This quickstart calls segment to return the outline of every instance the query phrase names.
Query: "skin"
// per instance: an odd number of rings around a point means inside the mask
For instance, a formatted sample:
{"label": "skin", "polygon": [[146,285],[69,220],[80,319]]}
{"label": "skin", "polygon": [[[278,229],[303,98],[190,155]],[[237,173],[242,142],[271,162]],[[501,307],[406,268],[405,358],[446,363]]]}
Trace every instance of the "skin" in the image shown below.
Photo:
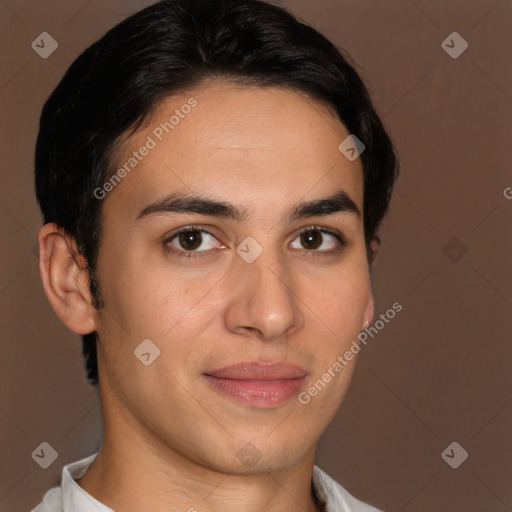
{"label": "skin", "polygon": [[[259,409],[238,402],[212,388],[201,376],[205,371],[244,361],[288,361],[307,370],[305,390],[321,377],[373,318],[374,308],[364,241],[363,219],[350,211],[289,221],[284,214],[295,204],[331,196],[334,191],[343,190],[363,212],[363,179],[361,159],[350,162],[337,149],[349,132],[327,108],[290,90],[238,86],[225,82],[215,82],[162,101],[149,122],[123,144],[117,156],[119,166],[146,141],[149,134],[192,96],[199,104],[102,200],[102,230],[97,276],[106,308],[94,310],[82,257],[73,258],[74,241],[60,233],[56,224],[47,224],[40,230],[41,274],[47,297],[60,319],[76,334],[98,331],[99,386],[104,426],[102,450],[78,485],[109,507],[126,512],[196,511],[201,512],[320,511],[310,487],[316,444],[343,401],[354,369],[355,358],[305,406],[294,397],[279,407]],[[248,208],[247,219],[237,220],[190,213],[168,213],[136,220],[140,210],[171,192],[197,193]],[[203,238],[201,258],[182,258],[168,249],[185,252],[178,239],[166,242],[178,228],[200,224],[215,236]],[[301,244],[300,230],[314,225],[343,234],[348,243],[339,253],[324,254],[339,244],[332,235],[324,234],[320,248]],[[263,253],[250,265],[236,253],[236,247],[249,235],[263,247]],[[160,356],[147,367],[134,356],[133,350],[147,337],[160,349]],[[260,458],[252,465],[245,464],[236,453],[251,442]]]}

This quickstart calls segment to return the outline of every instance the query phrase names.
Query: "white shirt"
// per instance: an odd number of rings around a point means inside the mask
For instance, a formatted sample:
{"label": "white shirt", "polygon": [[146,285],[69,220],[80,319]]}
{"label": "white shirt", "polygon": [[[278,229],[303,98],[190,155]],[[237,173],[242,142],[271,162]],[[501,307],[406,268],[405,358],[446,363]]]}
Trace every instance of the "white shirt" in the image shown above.
{"label": "white shirt", "polygon": [[[30,512],[114,512],[112,509],[101,503],[80,487],[75,480],[81,478],[86,472],[97,455],[94,455],[68,465],[63,468],[61,486],[50,489],[45,495],[42,502]],[[334,480],[316,466],[313,466],[313,486],[319,501],[324,504],[325,512],[382,512],[377,509],[356,499]]]}

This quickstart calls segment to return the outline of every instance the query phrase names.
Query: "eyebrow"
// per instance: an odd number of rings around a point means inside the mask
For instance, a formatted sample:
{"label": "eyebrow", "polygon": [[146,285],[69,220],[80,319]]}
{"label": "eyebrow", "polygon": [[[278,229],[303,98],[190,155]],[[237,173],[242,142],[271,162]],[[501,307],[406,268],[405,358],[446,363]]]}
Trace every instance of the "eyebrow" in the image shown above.
{"label": "eyebrow", "polygon": [[[146,218],[163,214],[184,213],[200,214],[229,219],[241,222],[247,219],[250,212],[245,208],[230,203],[209,198],[199,195],[173,193],[145,207],[136,217],[137,221]],[[340,212],[354,213],[359,219],[363,216],[354,201],[343,191],[339,191],[329,197],[301,203],[292,207],[285,216],[289,221],[316,216],[325,216]]]}

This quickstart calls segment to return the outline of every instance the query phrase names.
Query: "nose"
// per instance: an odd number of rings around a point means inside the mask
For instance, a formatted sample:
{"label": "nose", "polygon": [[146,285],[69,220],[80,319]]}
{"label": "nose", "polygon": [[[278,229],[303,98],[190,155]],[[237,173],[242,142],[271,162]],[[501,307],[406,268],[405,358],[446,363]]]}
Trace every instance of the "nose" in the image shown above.
{"label": "nose", "polygon": [[225,315],[226,326],[231,332],[248,337],[257,337],[263,340],[273,340],[288,336],[302,328],[304,321],[304,316],[300,306],[301,302],[290,270],[278,255],[271,254],[267,249],[261,256],[251,263],[247,263],[242,260],[236,261],[237,268],[232,271],[229,287],[232,291]]}

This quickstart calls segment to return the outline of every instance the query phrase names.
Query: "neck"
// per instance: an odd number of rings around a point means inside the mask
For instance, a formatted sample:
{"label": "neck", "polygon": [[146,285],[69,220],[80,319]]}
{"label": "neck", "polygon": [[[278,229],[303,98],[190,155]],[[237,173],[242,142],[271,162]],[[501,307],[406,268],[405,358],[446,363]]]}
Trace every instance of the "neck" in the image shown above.
{"label": "neck", "polygon": [[127,512],[137,512],[149,510],[156,512],[246,512],[295,512],[299,510],[306,512],[319,512],[323,510],[312,490],[311,480],[314,462],[314,447],[300,460],[289,468],[251,473],[231,472],[213,467],[206,462],[193,460],[183,452],[164,444],[146,432],[126,415],[122,418],[120,411],[116,411],[115,420],[104,415],[104,438],[101,450],[85,475],[77,481],[82,488],[99,501],[112,509]]}
{"label": "neck", "polygon": [[176,465],[179,457],[162,459],[151,456],[141,456],[139,450],[133,450],[129,453],[110,449],[104,446],[87,472],[77,483],[92,496],[114,510],[123,510],[123,512],[138,512],[148,510],[155,512],[238,512],[242,510],[249,512],[259,512],[263,509],[267,512],[294,512],[298,509],[307,512],[321,512],[323,509],[312,490],[311,481],[313,464],[309,462],[300,464],[291,470],[265,474],[238,475],[221,473],[205,467],[190,468]]}

